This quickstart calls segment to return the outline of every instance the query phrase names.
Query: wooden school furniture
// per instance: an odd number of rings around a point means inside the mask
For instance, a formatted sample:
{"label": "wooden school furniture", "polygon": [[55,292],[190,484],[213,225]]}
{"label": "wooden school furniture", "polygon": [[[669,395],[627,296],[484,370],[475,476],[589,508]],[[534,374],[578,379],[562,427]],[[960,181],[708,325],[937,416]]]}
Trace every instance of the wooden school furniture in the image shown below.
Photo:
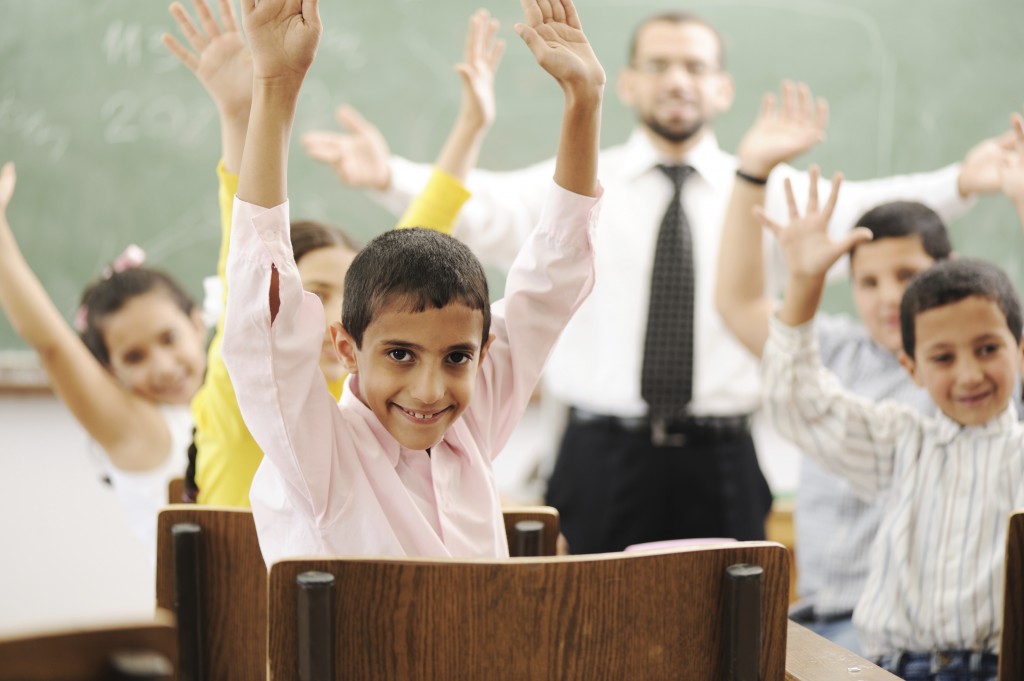
{"label": "wooden school furniture", "polygon": [[898,681],[899,678],[865,659],[794,622],[789,621],[785,669],[785,677],[787,681]]}
{"label": "wooden school furniture", "polygon": [[478,679],[527,681],[709,679],[781,681],[784,677],[789,557],[785,547],[769,542],[738,542],[730,545],[647,552],[528,558],[509,561],[424,559],[292,559],[273,564],[269,577],[269,671],[274,681],[322,681],[352,679],[445,681]]}
{"label": "wooden school furniture", "polygon": [[181,504],[165,507],[158,516],[156,596],[158,606],[172,610],[177,615],[180,678],[184,681],[250,681],[266,677],[266,604],[267,572],[259,547],[251,510]]}
{"label": "wooden school furniture", "polygon": [[0,681],[108,681],[133,679],[139,681],[170,681],[174,674],[174,662],[177,656],[176,635],[173,615],[158,609],[153,621],[140,623],[83,629],[0,639]]}
{"label": "wooden school furniture", "polygon": [[1009,516],[1005,565],[1004,600],[998,677],[999,681],[1024,681],[1024,510],[1017,510]]}

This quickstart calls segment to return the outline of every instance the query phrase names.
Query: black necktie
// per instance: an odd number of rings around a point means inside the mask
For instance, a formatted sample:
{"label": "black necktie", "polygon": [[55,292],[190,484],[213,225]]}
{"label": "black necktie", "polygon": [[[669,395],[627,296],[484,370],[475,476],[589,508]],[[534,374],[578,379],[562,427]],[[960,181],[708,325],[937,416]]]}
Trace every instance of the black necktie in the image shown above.
{"label": "black necktie", "polygon": [[667,175],[674,185],[674,190],[661,224],[657,240],[651,280],[650,298],[641,382],[641,394],[648,403],[656,440],[666,422],[681,417],[692,396],[694,275],[691,234],[688,221],[681,205],[682,184],[693,170],[691,166],[670,166],[658,165],[659,169]]}

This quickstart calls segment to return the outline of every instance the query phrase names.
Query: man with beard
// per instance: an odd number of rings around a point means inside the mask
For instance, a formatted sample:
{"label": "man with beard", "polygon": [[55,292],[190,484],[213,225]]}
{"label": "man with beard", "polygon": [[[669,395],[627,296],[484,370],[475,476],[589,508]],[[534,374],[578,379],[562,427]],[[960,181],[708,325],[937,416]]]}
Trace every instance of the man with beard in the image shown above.
{"label": "man with beard", "polygon": [[[722,41],[713,27],[691,14],[665,13],[646,19],[633,34],[629,64],[618,76],[618,98],[634,111],[639,124],[625,144],[602,150],[599,169],[605,197],[594,237],[597,274],[595,288],[565,330],[545,373],[544,389],[571,407],[546,499],[561,512],[562,529],[573,553],[616,551],[634,543],[690,537],[762,538],[772,496],[758,464],[748,424],[758,405],[758,367],[755,358],[734,339],[715,312],[713,296],[722,222],[734,181],[767,183],[766,213],[778,221],[787,216],[783,181],[789,177],[798,196],[806,194],[807,174],[781,166],[765,178],[737,167],[737,159],[719,148],[712,123],[733,104],[733,81],[723,66]],[[473,193],[454,232],[487,263],[507,267],[541,214],[543,190],[554,166],[549,162],[512,172],[473,171],[466,183]],[[836,230],[848,230],[857,216],[880,202],[902,199],[925,202],[948,221],[966,209],[965,196],[987,189],[996,155],[991,144],[978,146],[963,162],[932,173],[845,184],[832,224]],[[374,147],[365,129],[338,138],[334,154],[313,154],[334,166],[343,181],[379,191],[378,198],[399,213],[424,183],[430,168],[399,159],[354,158],[352,150]],[[787,94],[824,127],[824,103],[813,104],[805,87]],[[769,283],[782,281],[781,262],[775,256],[766,264]]]}

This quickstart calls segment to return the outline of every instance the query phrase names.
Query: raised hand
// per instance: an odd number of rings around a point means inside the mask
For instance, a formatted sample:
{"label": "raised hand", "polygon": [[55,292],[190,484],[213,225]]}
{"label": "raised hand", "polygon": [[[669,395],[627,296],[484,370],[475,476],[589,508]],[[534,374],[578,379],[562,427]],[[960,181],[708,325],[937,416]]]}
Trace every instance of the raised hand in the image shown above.
{"label": "raised hand", "polygon": [[217,0],[221,22],[217,21],[205,0],[193,0],[199,24],[198,28],[181,4],[177,2],[171,3],[169,10],[191,50],[182,45],[175,37],[167,33],[162,35],[161,39],[166,48],[194,74],[209,94],[222,115],[243,117],[247,118],[251,105],[253,68],[251,56],[241,33],[231,0]]}
{"label": "raised hand", "polygon": [[780,163],[789,161],[812,148],[824,139],[828,118],[828,104],[823,98],[814,99],[807,85],[783,81],[780,106],[773,93],[765,93],[757,120],[744,136],[738,148],[739,170],[756,177],[767,177],[771,170]]}
{"label": "raised hand", "polygon": [[253,55],[254,73],[255,78],[270,82],[275,81],[288,82],[293,86],[302,81],[315,56],[322,31],[322,26],[318,10],[319,0],[258,0],[242,0],[243,22]]}
{"label": "raised hand", "polygon": [[819,168],[812,165],[809,171],[809,193],[806,212],[801,217],[790,181],[786,179],[785,188],[789,210],[789,225],[785,226],[768,218],[761,207],[754,208],[755,214],[778,239],[783,251],[791,278],[818,280],[823,279],[829,268],[844,254],[856,245],[872,238],[872,232],[864,227],[854,228],[838,242],[832,241],[828,232],[828,224],[835,206],[843,176],[838,173],[833,176],[831,192],[824,206],[819,206],[818,188]]}
{"label": "raised hand", "polygon": [[1001,191],[1015,204],[1019,212],[1024,211],[1024,119],[1018,112],[1011,115],[1011,133],[1013,137],[1013,150],[1004,155],[1001,177]]}
{"label": "raised hand", "polygon": [[566,92],[603,86],[606,79],[604,70],[593,51],[581,25],[577,12],[571,0],[520,0],[524,15],[524,22],[515,24],[515,30],[528,46],[540,66],[553,76]]}
{"label": "raised hand", "polygon": [[989,194],[1001,192],[1003,168],[1015,148],[1015,132],[1011,130],[994,137],[983,140],[969,150],[963,160],[958,181],[958,188],[962,196],[966,197],[975,194]]}
{"label": "raised hand", "polygon": [[351,107],[341,106],[335,112],[336,119],[347,132],[341,133],[330,131],[313,131],[303,134],[300,140],[308,156],[331,167],[343,183],[354,188],[384,190],[390,183],[389,159],[390,155],[388,144],[378,129]]}
{"label": "raised hand", "polygon": [[505,48],[505,41],[495,38],[498,28],[498,22],[492,19],[486,10],[482,9],[474,13],[470,20],[466,38],[464,61],[455,66],[456,72],[460,75],[463,90],[462,105],[464,114],[471,117],[481,128],[489,128],[494,121],[496,111],[494,89],[494,79]]}

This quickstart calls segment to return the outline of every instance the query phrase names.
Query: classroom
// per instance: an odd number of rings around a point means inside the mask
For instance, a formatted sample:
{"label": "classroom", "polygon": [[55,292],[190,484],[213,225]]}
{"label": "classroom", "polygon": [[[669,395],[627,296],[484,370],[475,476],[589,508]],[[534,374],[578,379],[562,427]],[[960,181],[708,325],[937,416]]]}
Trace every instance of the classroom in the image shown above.
{"label": "classroom", "polygon": [[[17,186],[6,215],[21,252],[64,322],[75,324],[82,291],[132,243],[144,249],[146,265],[168,272],[201,307],[210,330],[220,314],[208,278],[216,279],[220,242],[217,164],[223,149],[217,109],[196,78],[164,45],[161,35],[182,35],[165,2],[130,0],[7,2],[0,3],[0,162],[17,165]],[[647,18],[666,11],[692,13],[717,30],[735,95],[713,126],[717,144],[730,155],[741,143],[768,92],[779,93],[782,80],[804,83],[829,104],[825,140],[789,163],[801,172],[816,163],[825,179],[841,170],[852,192],[857,181],[939,169],[960,161],[980,141],[1004,135],[1024,102],[1024,60],[1024,5],[1008,0],[977,6],[950,0],[739,0],[672,3],[649,0],[579,0],[576,6],[588,41],[607,78],[599,111],[601,149],[624,143],[638,125],[635,111],[621,100],[621,72],[629,69],[630,32]],[[299,218],[337,225],[362,245],[394,226],[403,209],[391,194],[346,186],[330,168],[308,157],[298,139],[311,130],[339,131],[335,108],[348,104],[378,128],[395,156],[427,165],[437,157],[463,101],[454,65],[463,59],[467,20],[480,8],[488,10],[507,45],[493,84],[496,114],[473,166],[490,171],[518,170],[554,156],[564,98],[511,27],[524,19],[520,2],[380,0],[372,3],[318,2],[323,29],[316,55],[298,94],[286,169],[289,200]],[[4,640],[41,632],[151,621],[158,592],[151,550],[136,538],[106,475],[101,448],[65,405],[33,350],[6,314],[0,314],[0,463],[8,475],[1,476],[0,659]],[[566,419],[602,417],[599,407],[558,412],[543,380],[493,467],[494,492],[517,507],[545,504],[545,491]],[[991,262],[1005,272],[1017,291],[1024,291],[1024,240],[1014,203],[999,195],[970,197],[946,225],[957,255]],[[768,571],[766,585],[785,585],[761,606],[773,650],[754,663],[763,678],[838,678],[840,663],[801,667],[822,639],[811,639],[785,622],[786,608],[797,599],[790,572]],[[775,510],[767,538],[792,546],[794,498],[800,477],[800,450],[753,414],[757,458]],[[480,252],[492,302],[506,293],[505,275],[519,246],[511,241],[488,254]],[[844,258],[825,290],[820,309],[832,314],[856,315]],[[1024,678],[1024,638],[1008,653],[1004,637],[999,679]],[[843,673],[865,662],[865,678],[891,678],[872,662],[836,645]],[[488,175],[470,173],[465,221],[484,215],[471,198],[487,194]],[[618,210],[614,189],[601,198],[602,220]],[[597,180],[606,190],[605,167],[597,167]],[[806,200],[806,182],[796,187],[797,200]],[[695,366],[691,371],[712,373],[717,367]],[[730,556],[745,556],[743,540]]]}

